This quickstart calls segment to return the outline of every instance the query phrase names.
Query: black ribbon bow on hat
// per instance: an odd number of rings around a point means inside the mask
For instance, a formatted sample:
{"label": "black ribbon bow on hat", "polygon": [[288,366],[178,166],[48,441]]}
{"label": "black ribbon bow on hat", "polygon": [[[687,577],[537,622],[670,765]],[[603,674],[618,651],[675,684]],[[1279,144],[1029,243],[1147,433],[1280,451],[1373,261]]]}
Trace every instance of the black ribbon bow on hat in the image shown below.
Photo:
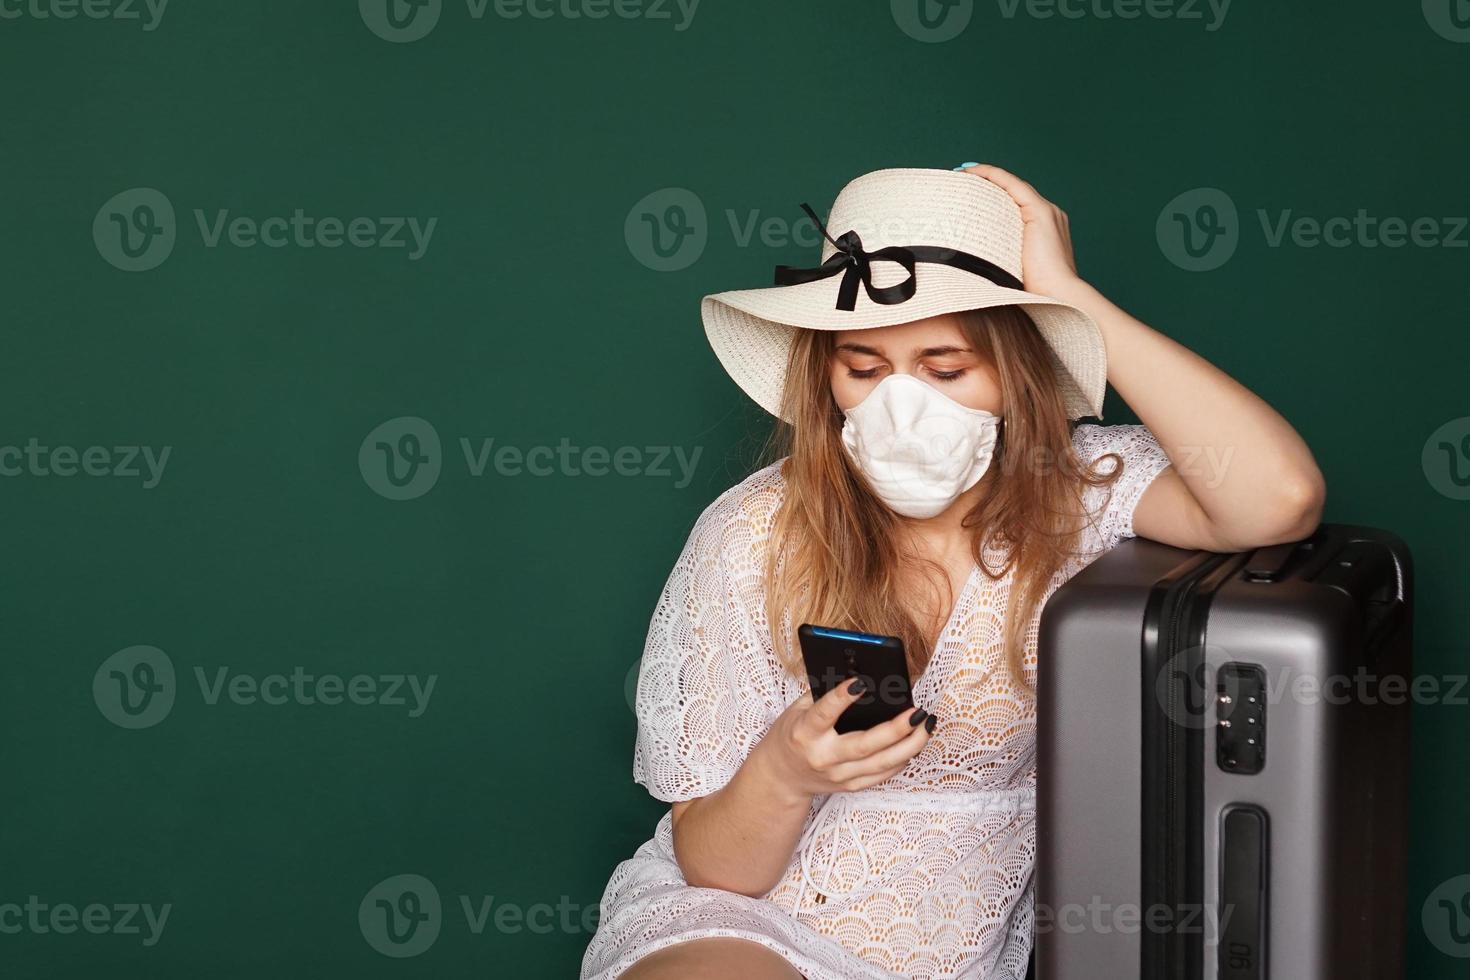
{"label": "black ribbon bow on hat", "polygon": [[[869,298],[879,305],[898,305],[913,297],[916,291],[916,262],[945,264],[972,273],[1000,285],[1019,290],[1023,288],[1022,282],[1004,269],[981,257],[946,247],[921,245],[887,247],[870,252],[864,249],[859,235],[851,229],[835,239],[807,203],[800,206],[837,251],[818,267],[796,268],[779,264],[775,269],[775,286],[804,284],[843,273],[835,308],[852,312],[855,308],[858,284],[862,284]],[[876,261],[894,262],[906,270],[906,279],[894,285],[879,288],[873,284],[871,266]]]}

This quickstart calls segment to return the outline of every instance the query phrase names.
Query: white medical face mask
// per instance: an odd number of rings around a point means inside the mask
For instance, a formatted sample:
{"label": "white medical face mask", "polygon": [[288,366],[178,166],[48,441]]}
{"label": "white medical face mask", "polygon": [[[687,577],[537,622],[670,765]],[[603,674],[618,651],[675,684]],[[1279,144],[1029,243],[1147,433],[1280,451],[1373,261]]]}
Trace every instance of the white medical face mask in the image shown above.
{"label": "white medical face mask", "polygon": [[938,515],[983,477],[993,458],[1000,418],[988,412],[963,406],[911,374],[889,374],[857,405],[847,411],[841,435],[844,446],[879,498],[893,511],[907,517],[921,519]]}

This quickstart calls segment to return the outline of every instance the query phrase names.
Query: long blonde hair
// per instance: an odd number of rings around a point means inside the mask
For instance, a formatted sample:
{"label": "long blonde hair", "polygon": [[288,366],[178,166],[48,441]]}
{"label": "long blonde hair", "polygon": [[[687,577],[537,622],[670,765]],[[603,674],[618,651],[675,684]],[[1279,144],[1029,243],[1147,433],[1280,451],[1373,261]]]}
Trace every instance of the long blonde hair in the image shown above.
{"label": "long blonde hair", "polygon": [[[793,631],[802,622],[898,636],[904,643],[913,677],[924,670],[937,639],[936,629],[909,612],[917,581],[953,603],[947,574],[937,562],[918,556],[907,545],[905,522],[871,492],[840,442],[843,414],[831,394],[830,373],[835,343],[832,331],[800,330],[792,342],[782,412],[793,423],[778,422],[766,447],[765,462],[783,458],[785,493],[773,527],[765,568],[767,615],[777,656],[797,676],[804,674]],[[993,579],[1015,569],[1005,613],[1004,664],[1019,690],[1027,689],[1023,667],[1027,629],[1052,579],[1076,550],[1086,519],[1083,491],[1115,480],[1121,460],[1106,474],[1085,466],[1074,452],[1069,421],[1048,346],[1027,314],[1020,307],[1006,306],[961,314],[962,329],[973,350],[994,364],[1002,391],[1002,425],[995,456],[983,479],[979,502],[964,517],[977,565]],[[996,568],[986,564],[987,547],[1005,556]]]}

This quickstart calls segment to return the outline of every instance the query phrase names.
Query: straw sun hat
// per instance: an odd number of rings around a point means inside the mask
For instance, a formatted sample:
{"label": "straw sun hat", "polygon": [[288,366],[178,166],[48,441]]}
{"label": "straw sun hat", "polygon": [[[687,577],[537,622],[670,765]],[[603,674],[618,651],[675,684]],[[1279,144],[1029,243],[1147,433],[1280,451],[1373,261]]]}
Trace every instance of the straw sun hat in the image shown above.
{"label": "straw sun hat", "polygon": [[779,416],[789,349],[796,329],[855,330],[905,323],[937,315],[1007,305],[1020,305],[1030,316],[1049,346],[1069,417],[1100,416],[1106,383],[1106,353],[1099,327],[1082,310],[1021,288],[1022,220],[1019,207],[1005,190],[979,176],[961,171],[922,169],[883,169],[855,178],[840,191],[824,227],[809,207],[802,205],[824,235],[820,266],[804,270],[777,266],[775,286],[722,292],[704,297],[700,310],[707,336],[720,362],[736,383],[765,410]]}

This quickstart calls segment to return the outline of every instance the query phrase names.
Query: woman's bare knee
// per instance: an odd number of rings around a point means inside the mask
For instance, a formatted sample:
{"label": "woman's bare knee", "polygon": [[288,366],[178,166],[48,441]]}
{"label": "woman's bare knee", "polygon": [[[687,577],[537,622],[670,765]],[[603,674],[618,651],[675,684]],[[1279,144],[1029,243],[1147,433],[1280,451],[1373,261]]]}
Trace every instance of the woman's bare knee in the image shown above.
{"label": "woman's bare knee", "polygon": [[753,941],[728,937],[708,937],[674,944],[642,958],[620,976],[619,980],[802,980],[802,975],[777,953]]}

